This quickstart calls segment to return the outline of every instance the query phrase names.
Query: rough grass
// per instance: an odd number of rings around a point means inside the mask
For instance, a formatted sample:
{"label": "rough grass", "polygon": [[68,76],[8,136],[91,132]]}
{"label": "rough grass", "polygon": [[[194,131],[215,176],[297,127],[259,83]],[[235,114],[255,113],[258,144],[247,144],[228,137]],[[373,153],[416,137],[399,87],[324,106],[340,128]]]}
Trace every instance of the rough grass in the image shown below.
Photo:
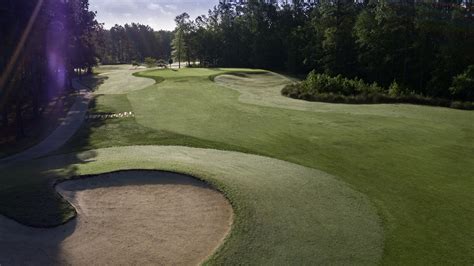
{"label": "rough grass", "polygon": [[[150,146],[135,146],[92,150],[84,153],[61,155],[31,162],[30,167],[38,174],[32,174],[15,167],[2,171],[2,177],[16,178],[16,187],[30,186],[36,182],[45,182],[48,176],[57,175],[66,178],[76,175],[87,175],[127,169],[159,169],[183,173],[199,177],[212,184],[225,193],[232,204],[235,213],[233,229],[225,244],[207,263],[212,264],[318,264],[349,264],[372,265],[378,262],[382,253],[382,242],[383,235],[375,209],[364,195],[352,189],[332,176],[319,171],[294,164],[269,158],[241,153],[173,146],[164,147]],[[49,198],[39,207],[47,212],[50,216],[69,218],[74,214],[73,209],[57,209],[56,205],[67,206],[58,199]],[[10,200],[11,212],[18,208],[38,214],[35,219],[45,216],[36,209]],[[3,213],[5,206],[0,204]]]}

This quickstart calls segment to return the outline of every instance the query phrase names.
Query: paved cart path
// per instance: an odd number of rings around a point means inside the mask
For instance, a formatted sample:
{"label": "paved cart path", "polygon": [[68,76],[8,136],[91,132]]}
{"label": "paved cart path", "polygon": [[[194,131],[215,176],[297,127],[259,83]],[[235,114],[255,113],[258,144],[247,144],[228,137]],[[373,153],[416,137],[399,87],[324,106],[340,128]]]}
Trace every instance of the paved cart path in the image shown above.
{"label": "paved cart path", "polygon": [[74,103],[71,107],[63,121],[60,124],[53,132],[38,144],[28,149],[16,154],[0,160],[0,164],[7,164],[30,160],[43,156],[57,149],[66,143],[75,133],[80,127],[84,119],[88,109],[89,104],[92,98],[92,94],[86,87],[75,81],[73,81],[73,88],[79,91],[79,92]]}

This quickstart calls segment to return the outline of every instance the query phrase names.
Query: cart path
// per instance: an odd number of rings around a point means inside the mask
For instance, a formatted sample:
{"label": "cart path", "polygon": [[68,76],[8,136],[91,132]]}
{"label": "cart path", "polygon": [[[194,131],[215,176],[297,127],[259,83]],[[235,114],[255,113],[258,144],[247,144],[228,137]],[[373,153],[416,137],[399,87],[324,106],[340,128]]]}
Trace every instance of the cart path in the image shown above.
{"label": "cart path", "polygon": [[71,107],[66,116],[57,128],[52,133],[39,143],[28,149],[16,154],[0,160],[0,165],[5,165],[29,160],[37,158],[47,154],[59,148],[67,142],[76,132],[80,128],[88,110],[89,103],[93,97],[92,93],[84,86],[77,81],[73,81],[73,86],[75,90],[79,91],[79,92],[74,103]]}

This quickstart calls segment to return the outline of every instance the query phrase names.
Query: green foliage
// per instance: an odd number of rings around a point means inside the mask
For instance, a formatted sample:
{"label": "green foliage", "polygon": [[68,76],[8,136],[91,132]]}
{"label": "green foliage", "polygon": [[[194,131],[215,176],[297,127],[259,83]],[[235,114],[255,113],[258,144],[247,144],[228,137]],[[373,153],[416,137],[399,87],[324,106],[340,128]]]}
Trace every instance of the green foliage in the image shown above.
{"label": "green foliage", "polygon": [[454,99],[466,99],[472,101],[474,101],[474,65],[470,65],[466,70],[466,71],[459,75],[455,77],[454,77],[452,85],[449,89]]}
{"label": "green foliage", "polygon": [[[41,120],[45,110],[49,109],[50,101],[59,99],[72,90],[71,82],[77,73],[90,73],[92,68],[97,64],[96,52],[97,36],[101,25],[95,20],[96,13],[89,9],[88,0],[60,1],[40,1],[17,0],[13,1],[0,1],[0,106],[2,133],[0,134],[2,141],[9,140],[21,141],[26,135],[33,139],[41,139],[42,130],[36,130],[41,123],[45,123],[49,119]],[[51,55],[55,58],[52,63]],[[36,127],[30,130],[30,126]]]}
{"label": "green foliage", "polygon": [[148,58],[145,58],[144,62],[147,67],[149,68],[156,67],[157,65],[157,61],[156,59],[151,57],[146,57]]}
{"label": "green foliage", "polygon": [[172,51],[171,55],[178,63],[179,67],[181,67],[181,61],[188,61],[188,67],[191,63],[192,57],[192,53],[191,49],[189,45],[191,37],[190,33],[192,29],[192,24],[187,13],[182,13],[175,18],[175,23],[176,21],[177,26],[174,32],[174,36],[171,43]]}
{"label": "green foliage", "polygon": [[333,1],[323,0],[318,10],[320,14],[317,21],[315,21],[316,26],[322,34],[322,55],[319,61],[324,72],[333,75],[342,74],[346,76],[350,76],[355,74],[353,70],[356,61],[355,54],[355,44],[352,33],[355,21],[357,15],[355,2],[351,1]]}
{"label": "green foliage", "polygon": [[402,90],[399,84],[398,84],[395,79],[390,85],[389,87],[388,94],[393,97],[402,95]]}
{"label": "green foliage", "polygon": [[178,62],[179,66],[180,66],[182,60],[186,59],[187,47],[185,41],[184,33],[183,29],[179,28],[178,28],[175,33],[172,42],[172,56],[174,59],[174,61]]}
{"label": "green foliage", "polygon": [[[312,101],[316,101],[336,103],[359,104],[394,103],[406,103],[449,107],[453,108],[470,110],[474,109],[474,104],[471,102],[452,102],[447,99],[428,97],[412,93],[407,93],[406,89],[401,86],[394,80],[387,91],[376,83],[368,84],[360,79],[349,79],[345,78],[340,75],[333,77],[326,74],[319,74],[312,70],[305,80],[299,83],[294,83],[286,86],[281,90],[282,95],[297,99],[302,99]],[[469,90],[463,92],[466,82],[465,75],[463,73],[459,83],[463,93],[469,93]],[[464,99],[468,98],[468,94],[461,97]]]}
{"label": "green foliage", "polygon": [[167,61],[163,59],[159,59],[156,64],[157,64],[158,67],[162,67],[165,68],[168,66],[168,62]]}
{"label": "green foliage", "polygon": [[340,75],[333,77],[329,75],[325,74],[317,74],[314,70],[308,74],[307,79],[302,82],[301,86],[310,94],[337,94],[346,96],[353,95],[381,92],[383,89],[376,84],[367,84],[362,80],[357,78],[355,79],[349,79],[345,78]]}
{"label": "green foliage", "polygon": [[137,23],[131,23],[133,24],[116,25],[109,30],[101,29],[97,38],[101,41],[96,46],[97,53],[102,63],[106,64],[131,63],[134,59],[142,63],[146,57],[161,58],[169,58],[171,53],[171,39],[172,33],[168,31],[154,31],[151,27]]}
{"label": "green foliage", "polygon": [[141,65],[137,62],[139,61],[133,60],[132,62],[132,66],[138,67],[139,66]]}
{"label": "green foliage", "polygon": [[268,3],[264,1],[248,1],[244,3],[228,3],[219,5],[206,16],[201,16],[190,22],[186,16],[176,21],[185,29],[184,40],[187,52],[185,57],[199,60],[201,64],[209,66],[248,67],[282,70],[300,74],[305,74],[314,69],[319,73],[325,73],[333,76],[342,75],[348,78],[360,77],[367,83],[376,83],[388,88],[395,79],[402,87],[403,91],[432,97],[450,99],[452,94],[449,90],[453,77],[461,73],[470,65],[474,65],[474,24],[472,8],[462,6],[460,2],[454,3],[433,4],[418,2],[401,2],[384,0],[359,2],[321,0],[307,4],[300,1],[290,1],[284,4]]}

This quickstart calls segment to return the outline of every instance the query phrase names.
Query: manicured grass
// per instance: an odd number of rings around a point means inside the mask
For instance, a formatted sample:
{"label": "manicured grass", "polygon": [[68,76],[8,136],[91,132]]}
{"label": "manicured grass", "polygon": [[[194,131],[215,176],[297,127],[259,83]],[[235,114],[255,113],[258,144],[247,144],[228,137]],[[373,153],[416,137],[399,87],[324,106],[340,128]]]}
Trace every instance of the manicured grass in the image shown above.
{"label": "manicured grass", "polygon": [[139,90],[143,88],[154,84],[154,81],[151,79],[138,79],[131,75],[133,73],[141,70],[134,69],[134,68],[128,65],[118,65],[114,66],[108,66],[101,68],[95,73],[100,73],[98,77],[104,76],[108,77],[104,82],[98,89],[95,93],[102,94],[125,94],[132,91]]}
{"label": "manicured grass", "polygon": [[[139,145],[153,145],[157,144],[164,145],[173,145],[230,150],[246,152],[251,152],[244,148],[227,143],[221,143],[210,140],[205,140],[183,134],[179,134],[169,131],[152,129],[137,123],[134,117],[127,118],[103,120],[97,119],[85,121],[84,125],[66,145],[54,153],[57,154],[89,150],[104,147],[124,146],[132,144]],[[90,113],[115,113],[128,112],[133,110],[125,94],[109,94],[107,95],[99,95],[94,99],[90,109]]]}
{"label": "manicured grass", "polygon": [[[385,232],[385,246],[383,262],[387,264],[438,263],[466,264],[474,261],[474,255],[471,248],[474,242],[472,231],[474,190],[474,112],[410,105],[343,105],[305,102],[285,98],[279,94],[281,87],[259,87],[253,90],[253,83],[258,83],[258,75],[246,80],[246,86],[234,86],[234,90],[230,90],[209,81],[208,76],[217,74],[211,69],[183,69],[177,72],[163,70],[150,72],[145,74],[166,78],[163,83],[127,95],[136,114],[137,122],[147,127],[235,145],[258,153],[326,171],[337,176],[368,196],[376,205],[383,220]],[[273,97],[258,97],[273,92]]]}
{"label": "manicured grass", "polygon": [[[472,231],[474,192],[474,112],[409,105],[356,105],[313,103],[286,98],[280,95],[281,88],[290,82],[281,76],[245,69],[197,69],[147,71],[136,75],[148,76],[161,83],[142,88],[137,88],[120,95],[109,94],[98,97],[93,107],[95,111],[134,111],[136,118],[100,121],[87,124],[61,152],[140,144],[179,145],[241,151],[272,157],[328,172],[367,196],[376,207],[383,224],[384,234],[382,264],[470,264],[474,259],[472,248],[474,241]],[[265,189],[277,175],[266,172],[267,182],[263,185],[234,187],[233,183],[216,183],[231,199],[237,211],[249,213],[241,219],[250,220],[252,224],[238,230],[211,262],[239,263],[268,261],[274,256],[280,262],[313,262],[314,256],[336,256],[345,250],[323,249],[323,255],[319,253],[322,238],[316,238],[314,247],[312,241],[301,236],[325,227],[325,223],[294,224],[302,231],[297,235],[302,241],[292,242],[284,238],[271,238],[284,229],[271,226],[270,220],[257,220],[264,216],[251,207],[252,199],[244,200],[250,193],[261,194],[280,202],[292,202],[293,212],[283,212],[287,217],[300,218],[312,207],[319,208],[313,200],[326,198],[304,193],[300,197],[297,190],[284,190],[290,183],[278,183],[282,190]],[[27,213],[37,202],[20,193],[6,193],[6,191],[24,191],[20,188],[45,184],[32,182],[31,173],[43,173],[32,166],[30,170],[21,169],[28,178],[21,186],[15,178],[3,178],[0,188],[2,199],[0,210],[4,214],[17,196],[25,207],[23,211],[12,209],[10,213],[25,212],[25,219],[33,215]],[[194,174],[214,182],[216,177],[206,171],[242,172],[256,176],[230,157],[213,157],[212,166],[203,171],[200,164],[191,169],[178,164],[164,168]],[[113,171],[115,166],[130,168],[152,166],[154,159],[147,159],[149,154],[140,154],[127,165],[126,160],[94,169],[98,171]],[[51,221],[57,222],[68,217],[60,204],[51,216]],[[220,77],[224,73],[253,71],[261,74],[242,74]],[[353,261],[347,260],[323,262],[327,264],[358,262],[355,256]],[[251,229],[256,225],[268,228],[257,234]],[[239,238],[247,233],[252,233],[253,239],[248,241]],[[297,221],[281,219],[282,224],[290,225]],[[378,258],[373,257],[359,263],[376,262]],[[78,166],[70,163],[69,171],[75,172]],[[276,205],[267,204],[269,210],[279,210]],[[295,184],[303,190],[306,186],[295,180]],[[67,162],[51,169],[63,169]],[[301,255],[297,261],[290,252]],[[20,170],[7,169],[8,174]],[[93,161],[97,152],[90,152]],[[229,196],[242,193],[245,197]],[[273,166],[279,169],[280,161]]]}
{"label": "manicured grass", "polygon": [[[223,191],[231,202],[235,213],[232,232],[225,244],[209,259],[210,264],[318,264],[357,264],[364,265],[377,264],[382,254],[383,235],[376,211],[367,198],[331,176],[319,171],[294,164],[269,158],[241,153],[174,146],[132,146],[93,150],[83,153],[54,156],[31,162],[29,167],[37,173],[32,175],[20,167],[11,169],[2,173],[2,177],[16,180],[10,196],[14,198],[17,193],[38,183],[45,183],[53,176],[67,178],[76,175],[86,175],[128,169],[159,169],[183,173],[200,177]],[[57,199],[51,198],[47,199],[41,198],[42,204],[22,199],[15,201],[4,196],[11,190],[7,188],[0,195],[0,209],[7,214],[13,212],[18,218],[18,209],[30,211],[28,221],[42,223],[42,218],[47,217],[59,220],[69,218],[74,214],[74,209],[68,209],[66,204]]]}

